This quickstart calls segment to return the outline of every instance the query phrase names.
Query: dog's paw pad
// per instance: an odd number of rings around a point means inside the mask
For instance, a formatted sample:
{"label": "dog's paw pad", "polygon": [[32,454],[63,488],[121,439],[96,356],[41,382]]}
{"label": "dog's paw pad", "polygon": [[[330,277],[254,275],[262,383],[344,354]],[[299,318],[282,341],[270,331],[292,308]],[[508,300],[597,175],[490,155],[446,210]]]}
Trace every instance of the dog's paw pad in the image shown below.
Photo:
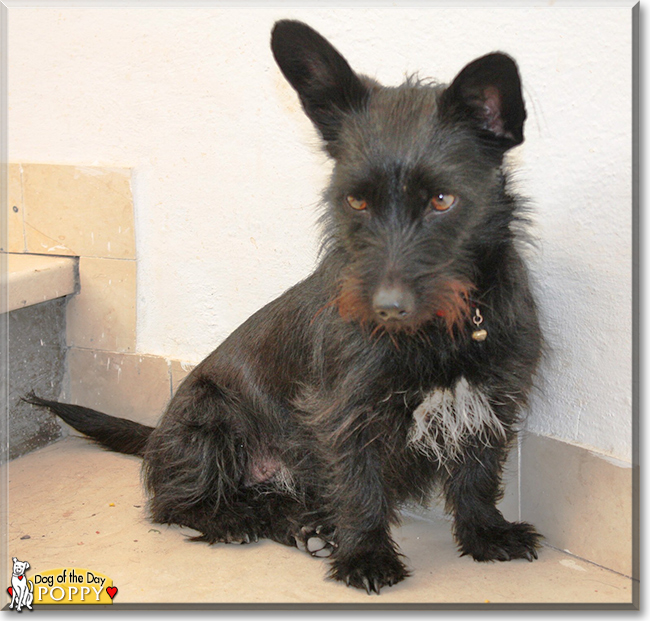
{"label": "dog's paw pad", "polygon": [[333,551],[333,544],[317,536],[308,538],[306,544],[307,551],[313,556],[320,558],[325,558],[330,556]]}
{"label": "dog's paw pad", "polygon": [[299,534],[294,537],[297,548],[317,558],[325,558],[330,557],[337,545],[324,534],[323,527],[319,526],[315,528],[307,527],[302,527]]}

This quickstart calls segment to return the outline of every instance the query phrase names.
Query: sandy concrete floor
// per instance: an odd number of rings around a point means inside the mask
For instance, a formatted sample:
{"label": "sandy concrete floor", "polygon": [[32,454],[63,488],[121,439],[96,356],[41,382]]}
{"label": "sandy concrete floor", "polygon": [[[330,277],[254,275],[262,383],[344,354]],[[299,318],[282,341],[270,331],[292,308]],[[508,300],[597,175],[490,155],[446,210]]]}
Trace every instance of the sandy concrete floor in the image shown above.
{"label": "sandy concrete floor", "polygon": [[327,561],[314,559],[296,549],[265,541],[249,545],[214,545],[190,543],[184,535],[192,530],[151,524],[145,516],[145,500],[141,491],[138,459],[106,452],[82,439],[71,437],[9,463],[8,534],[8,576],[13,555],[32,564],[27,576],[50,569],[66,567],[86,568],[108,575],[119,589],[114,604],[154,603],[355,604],[518,604],[629,604],[632,600],[632,580],[548,547],[541,549],[539,561],[482,564],[457,554],[448,521],[409,516],[394,534],[414,575],[393,588],[385,588],[379,596],[370,596],[326,579]]}

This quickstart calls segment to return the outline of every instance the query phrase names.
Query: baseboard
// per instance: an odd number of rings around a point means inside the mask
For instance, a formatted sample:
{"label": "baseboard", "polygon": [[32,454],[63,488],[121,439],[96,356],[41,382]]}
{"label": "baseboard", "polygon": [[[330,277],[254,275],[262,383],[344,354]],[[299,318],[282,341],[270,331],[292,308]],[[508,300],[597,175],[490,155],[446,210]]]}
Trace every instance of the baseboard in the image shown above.
{"label": "baseboard", "polygon": [[633,525],[633,469],[631,465],[594,452],[579,446],[536,434],[525,434],[522,439],[520,467],[520,510],[521,518],[534,524],[543,535],[547,544],[628,576],[635,576]]}

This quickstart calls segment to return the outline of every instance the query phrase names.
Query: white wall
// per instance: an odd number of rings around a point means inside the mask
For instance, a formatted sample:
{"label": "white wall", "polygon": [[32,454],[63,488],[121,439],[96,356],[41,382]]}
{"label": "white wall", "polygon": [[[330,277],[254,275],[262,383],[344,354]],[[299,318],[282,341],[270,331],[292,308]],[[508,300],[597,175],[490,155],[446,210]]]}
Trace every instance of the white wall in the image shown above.
{"label": "white wall", "polygon": [[314,133],[272,59],[268,44],[272,22],[281,17],[301,18],[329,37],[355,68],[391,85],[413,70],[448,82],[471,59],[500,48],[518,59],[528,106],[527,142],[514,154],[519,190],[533,198],[540,249],[532,257],[550,350],[543,374],[543,393],[536,398],[528,426],[533,430],[584,445],[627,461],[631,458],[631,16],[630,8],[487,8],[443,9],[283,9],[13,8],[9,9],[9,154],[12,161],[133,167],[137,232],[138,280],[138,351],[198,362],[249,314],[309,273],[315,264],[317,247],[316,204],[330,168]]}

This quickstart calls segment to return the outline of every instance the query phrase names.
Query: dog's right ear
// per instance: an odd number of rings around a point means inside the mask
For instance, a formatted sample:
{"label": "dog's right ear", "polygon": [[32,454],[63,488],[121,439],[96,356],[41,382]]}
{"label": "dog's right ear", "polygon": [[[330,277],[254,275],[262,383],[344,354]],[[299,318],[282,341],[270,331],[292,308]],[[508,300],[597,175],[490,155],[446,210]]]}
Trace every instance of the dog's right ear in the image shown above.
{"label": "dog's right ear", "polygon": [[326,142],[330,144],[336,140],[344,114],[363,108],[368,95],[368,90],[343,57],[324,37],[302,22],[289,20],[277,21],[272,31],[271,46],[274,57],[283,74],[298,94],[304,110],[319,131]]}

